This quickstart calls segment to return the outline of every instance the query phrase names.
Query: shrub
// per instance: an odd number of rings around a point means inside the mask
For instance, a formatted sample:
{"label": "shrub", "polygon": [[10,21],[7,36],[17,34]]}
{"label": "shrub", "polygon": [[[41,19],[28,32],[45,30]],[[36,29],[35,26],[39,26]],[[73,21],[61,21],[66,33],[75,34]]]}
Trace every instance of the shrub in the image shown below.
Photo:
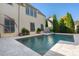
{"label": "shrub", "polygon": [[28,30],[24,28],[22,28],[22,32],[21,30],[22,35],[29,35],[30,34],[29,30]]}
{"label": "shrub", "polygon": [[54,32],[52,27],[51,29],[50,27],[50,32]]}
{"label": "shrub", "polygon": [[41,31],[41,29],[39,28],[37,28],[36,33],[40,33]]}

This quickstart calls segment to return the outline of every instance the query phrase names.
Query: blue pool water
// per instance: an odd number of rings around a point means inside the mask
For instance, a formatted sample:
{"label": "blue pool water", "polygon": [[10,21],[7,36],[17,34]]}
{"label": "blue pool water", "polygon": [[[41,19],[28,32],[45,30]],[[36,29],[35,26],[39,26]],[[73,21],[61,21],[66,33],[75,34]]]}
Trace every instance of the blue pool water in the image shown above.
{"label": "blue pool water", "polygon": [[74,40],[73,35],[62,35],[54,34],[52,35],[45,35],[33,37],[26,38],[18,39],[17,40],[26,46],[30,48],[38,53],[42,55],[44,54],[53,46],[60,40],[68,41],[73,42],[74,42]]}

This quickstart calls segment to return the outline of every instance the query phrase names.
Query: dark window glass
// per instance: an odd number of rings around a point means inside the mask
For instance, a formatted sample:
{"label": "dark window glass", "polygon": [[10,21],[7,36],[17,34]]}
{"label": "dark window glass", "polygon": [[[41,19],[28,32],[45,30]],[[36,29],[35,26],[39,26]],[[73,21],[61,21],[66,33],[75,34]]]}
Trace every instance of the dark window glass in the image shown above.
{"label": "dark window glass", "polygon": [[13,20],[5,18],[5,23],[4,32],[6,33],[10,33],[15,32],[15,24]]}
{"label": "dark window glass", "polygon": [[34,23],[30,23],[30,31],[35,31],[35,24]]}
{"label": "dark window glass", "polygon": [[43,32],[44,28],[43,24],[41,24],[41,25],[41,29]]}
{"label": "dark window glass", "polygon": [[5,25],[9,25],[9,20],[7,19],[5,19]]}
{"label": "dark window glass", "polygon": [[37,17],[37,13],[36,10],[35,10],[31,7],[26,7],[26,14],[34,17]]}
{"label": "dark window glass", "polygon": [[13,25],[11,28],[11,32],[14,32],[15,29]]}
{"label": "dark window glass", "polygon": [[30,15],[29,14],[29,7],[26,7],[26,14]]}
{"label": "dark window glass", "polygon": [[7,25],[4,29],[5,33],[11,32],[10,31],[10,27],[8,26]]}
{"label": "dark window glass", "polygon": [[33,10],[34,9],[30,8],[30,15],[33,16]]}
{"label": "dark window glass", "polygon": [[35,10],[34,13],[34,17],[37,17],[37,14]]}

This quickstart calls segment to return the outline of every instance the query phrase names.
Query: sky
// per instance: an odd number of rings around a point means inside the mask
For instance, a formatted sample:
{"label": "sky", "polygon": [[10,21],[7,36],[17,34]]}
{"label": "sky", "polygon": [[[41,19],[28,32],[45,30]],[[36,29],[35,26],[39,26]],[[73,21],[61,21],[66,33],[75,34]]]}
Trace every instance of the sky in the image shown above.
{"label": "sky", "polygon": [[63,16],[65,16],[67,12],[71,13],[74,20],[74,21],[79,20],[79,4],[77,3],[32,3],[33,6],[38,9],[44,14],[46,15],[46,18],[48,18],[48,17],[53,15],[56,14],[58,20]]}

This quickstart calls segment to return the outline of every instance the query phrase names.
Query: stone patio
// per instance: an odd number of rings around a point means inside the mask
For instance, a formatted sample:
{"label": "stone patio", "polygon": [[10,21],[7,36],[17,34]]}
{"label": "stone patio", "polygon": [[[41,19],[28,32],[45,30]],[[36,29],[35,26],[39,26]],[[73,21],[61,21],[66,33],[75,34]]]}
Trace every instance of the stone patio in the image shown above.
{"label": "stone patio", "polygon": [[[19,38],[17,37],[12,37],[10,38],[5,38],[7,39],[3,38],[0,38],[0,55],[3,56],[41,56],[41,55],[36,52],[25,46],[19,42],[14,39]],[[61,41],[60,41],[55,45],[47,52],[42,56],[78,56],[79,56],[79,34],[74,34],[74,38],[75,42]]]}
{"label": "stone patio", "polygon": [[74,38],[75,42],[62,41],[60,41],[53,47],[49,50],[50,52],[50,50],[58,53],[66,56],[79,56],[79,34],[74,34]]}
{"label": "stone patio", "polygon": [[13,39],[9,39],[11,38],[7,39],[0,39],[0,55],[3,56],[40,56],[40,55],[29,48],[25,46],[17,41]]}

